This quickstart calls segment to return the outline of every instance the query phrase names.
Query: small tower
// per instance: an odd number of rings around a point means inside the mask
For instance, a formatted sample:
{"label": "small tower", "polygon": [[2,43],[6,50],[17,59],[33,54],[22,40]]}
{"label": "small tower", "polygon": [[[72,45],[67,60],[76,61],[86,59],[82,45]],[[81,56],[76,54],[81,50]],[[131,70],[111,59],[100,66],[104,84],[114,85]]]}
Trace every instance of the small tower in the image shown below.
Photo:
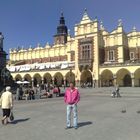
{"label": "small tower", "polygon": [[65,20],[62,12],[61,15],[59,22],[59,25],[57,27],[57,33],[54,37],[54,44],[63,44],[67,43],[68,30],[66,25],[65,24]]}
{"label": "small tower", "polygon": [[4,37],[1,31],[0,34],[0,71],[2,67],[3,69],[6,65],[6,58],[7,54],[6,53],[3,49],[3,43]]}
{"label": "small tower", "polygon": [[3,51],[3,43],[4,37],[1,31],[0,34],[0,51]]}
{"label": "small tower", "polygon": [[0,92],[2,87],[3,89],[3,84],[5,87],[6,83],[6,80],[10,80],[8,79],[10,75],[10,73],[6,68],[6,58],[7,54],[6,53],[3,49],[3,43],[4,37],[1,31],[0,34]]}

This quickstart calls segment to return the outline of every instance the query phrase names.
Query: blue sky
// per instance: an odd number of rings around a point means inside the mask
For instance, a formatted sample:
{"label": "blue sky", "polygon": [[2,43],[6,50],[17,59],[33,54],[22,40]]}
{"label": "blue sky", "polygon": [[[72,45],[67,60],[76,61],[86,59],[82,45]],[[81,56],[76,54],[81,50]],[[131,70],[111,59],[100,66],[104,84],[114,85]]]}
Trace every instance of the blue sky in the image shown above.
{"label": "blue sky", "polygon": [[86,7],[89,15],[93,20],[97,15],[98,21],[102,20],[106,29],[109,31],[111,31],[116,28],[118,19],[122,19],[125,31],[130,32],[133,26],[136,26],[137,30],[140,31],[140,0],[0,0],[0,31],[5,35],[4,44],[4,48],[8,53],[10,48],[15,48],[18,46],[24,46],[26,49],[31,44],[34,48],[39,42],[43,47],[48,41],[51,45],[53,42],[53,36],[56,32],[56,28],[58,24],[61,11],[63,10],[66,21],[67,27],[71,30],[71,34],[73,34],[74,25],[80,21]]}

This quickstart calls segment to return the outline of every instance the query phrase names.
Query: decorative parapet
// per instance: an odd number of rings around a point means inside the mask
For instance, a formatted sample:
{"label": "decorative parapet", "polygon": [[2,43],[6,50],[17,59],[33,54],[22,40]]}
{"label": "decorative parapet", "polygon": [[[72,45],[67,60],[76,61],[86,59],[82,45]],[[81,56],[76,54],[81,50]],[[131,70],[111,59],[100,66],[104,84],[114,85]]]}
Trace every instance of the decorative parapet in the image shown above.
{"label": "decorative parapet", "polygon": [[46,63],[39,63],[29,64],[14,66],[7,66],[7,69],[11,72],[25,72],[35,70],[48,70],[59,69],[63,70],[62,69],[74,68],[75,66],[75,62],[71,62],[63,61],[64,62],[60,62]]}

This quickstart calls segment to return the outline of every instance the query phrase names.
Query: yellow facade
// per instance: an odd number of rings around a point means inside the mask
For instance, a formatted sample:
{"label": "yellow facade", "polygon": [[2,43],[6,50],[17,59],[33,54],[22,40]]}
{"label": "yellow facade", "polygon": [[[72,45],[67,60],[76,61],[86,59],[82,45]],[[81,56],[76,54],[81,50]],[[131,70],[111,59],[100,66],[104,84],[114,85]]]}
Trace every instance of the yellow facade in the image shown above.
{"label": "yellow facade", "polygon": [[[100,22],[96,19],[93,20],[89,18],[86,10],[83,15],[82,19],[79,23],[75,25],[74,30],[74,35],[72,38],[68,31],[66,36],[60,35],[56,35],[54,45],[50,45],[47,43],[44,47],[38,44],[35,48],[30,47],[27,49],[22,48],[18,49],[10,49],[10,59],[9,63],[7,67],[11,72],[14,80],[27,80],[31,82],[33,86],[37,84],[51,83],[60,85],[69,83],[71,81],[75,82],[78,85],[91,85],[94,83],[98,86],[110,86],[114,84],[118,84],[121,86],[140,86],[140,37],[140,32],[137,31],[135,26],[130,33],[126,33],[123,28],[122,21],[118,19],[118,26],[112,32],[108,32],[104,27],[102,22]],[[64,37],[67,37],[65,41]],[[63,19],[63,15],[61,18]]]}

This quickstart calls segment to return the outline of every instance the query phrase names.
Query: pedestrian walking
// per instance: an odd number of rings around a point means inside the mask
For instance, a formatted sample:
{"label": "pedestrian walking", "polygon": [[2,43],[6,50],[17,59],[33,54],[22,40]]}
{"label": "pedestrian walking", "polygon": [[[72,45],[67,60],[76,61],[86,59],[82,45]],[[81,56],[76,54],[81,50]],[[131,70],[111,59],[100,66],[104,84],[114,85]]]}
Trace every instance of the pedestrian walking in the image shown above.
{"label": "pedestrian walking", "polygon": [[19,88],[19,100],[22,100],[23,94],[23,87],[21,85]]}
{"label": "pedestrian walking", "polygon": [[120,89],[118,83],[115,88],[116,92],[116,96],[119,97],[121,97],[120,92],[119,93]]}
{"label": "pedestrian walking", "polygon": [[78,127],[78,118],[77,105],[80,100],[80,96],[79,92],[77,88],[75,88],[73,83],[70,83],[70,87],[66,89],[65,96],[64,95],[64,100],[67,106],[67,125],[66,129],[72,128],[71,127],[71,112],[73,112],[73,125],[76,130]]}
{"label": "pedestrian walking", "polygon": [[6,91],[4,93],[3,92],[0,100],[0,104],[3,112],[2,124],[7,124],[8,123],[8,119],[10,115],[11,111],[11,110],[13,107],[13,97],[11,91],[10,93],[11,88],[9,85],[7,88],[6,86]]}
{"label": "pedestrian walking", "polygon": [[29,100],[34,100],[35,99],[35,95],[33,94],[35,94],[33,89],[31,88],[30,87],[29,94]]}
{"label": "pedestrian walking", "polygon": [[17,87],[16,92],[16,100],[19,100],[20,98],[20,91],[19,87]]}

